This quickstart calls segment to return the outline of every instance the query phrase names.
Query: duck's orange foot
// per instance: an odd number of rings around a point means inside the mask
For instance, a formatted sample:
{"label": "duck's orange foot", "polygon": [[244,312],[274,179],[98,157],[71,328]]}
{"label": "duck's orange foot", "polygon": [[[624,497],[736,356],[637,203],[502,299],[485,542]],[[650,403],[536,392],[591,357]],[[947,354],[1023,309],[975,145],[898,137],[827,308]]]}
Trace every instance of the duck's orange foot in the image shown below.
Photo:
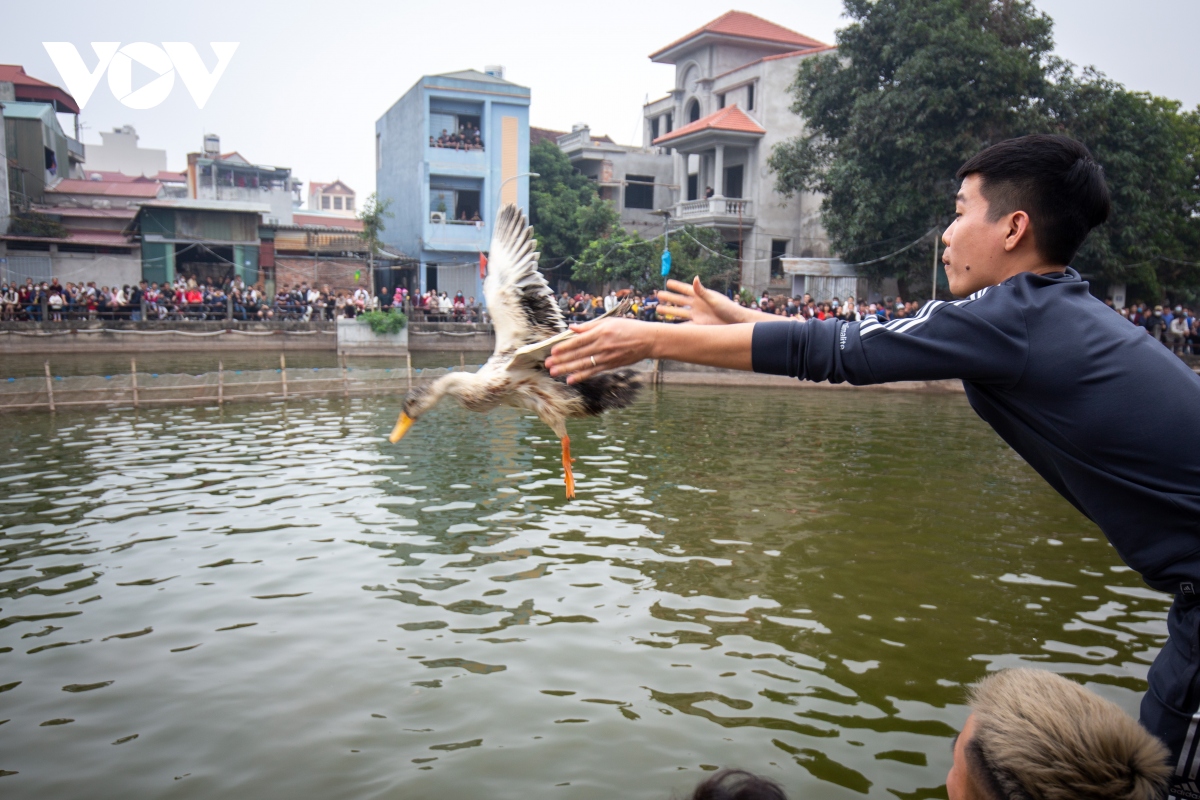
{"label": "duck's orange foot", "polygon": [[572,460],[570,454],[570,444],[569,437],[564,437],[561,439],[562,449],[562,460],[567,499],[573,499],[575,495],[575,483],[571,466]]}

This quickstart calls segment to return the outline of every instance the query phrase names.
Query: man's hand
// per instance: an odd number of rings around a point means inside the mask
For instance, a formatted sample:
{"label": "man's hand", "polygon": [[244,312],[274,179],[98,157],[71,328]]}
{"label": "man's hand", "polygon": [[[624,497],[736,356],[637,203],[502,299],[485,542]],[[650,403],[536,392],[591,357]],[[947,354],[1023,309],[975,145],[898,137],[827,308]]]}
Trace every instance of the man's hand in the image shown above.
{"label": "man's hand", "polygon": [[656,330],[668,326],[629,319],[611,317],[569,326],[577,335],[555,346],[545,364],[552,376],[568,375],[567,382],[573,384],[591,377],[603,371],[630,365],[652,356]]}
{"label": "man's hand", "polygon": [[674,280],[667,280],[666,289],[656,292],[659,302],[657,314],[665,317],[685,320],[704,325],[718,325],[769,320],[776,321],[775,317],[743,307],[720,293],[703,287],[698,277],[690,284]]}

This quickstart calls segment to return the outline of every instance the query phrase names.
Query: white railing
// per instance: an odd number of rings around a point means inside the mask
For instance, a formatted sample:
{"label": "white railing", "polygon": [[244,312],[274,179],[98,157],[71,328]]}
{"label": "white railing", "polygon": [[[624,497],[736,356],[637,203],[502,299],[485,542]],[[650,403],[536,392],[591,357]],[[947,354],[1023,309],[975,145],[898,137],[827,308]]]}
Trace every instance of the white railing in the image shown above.
{"label": "white railing", "polygon": [[699,200],[687,201],[679,204],[677,217],[682,218],[709,216],[740,216],[744,218],[752,216],[752,201],[736,198],[711,198]]}

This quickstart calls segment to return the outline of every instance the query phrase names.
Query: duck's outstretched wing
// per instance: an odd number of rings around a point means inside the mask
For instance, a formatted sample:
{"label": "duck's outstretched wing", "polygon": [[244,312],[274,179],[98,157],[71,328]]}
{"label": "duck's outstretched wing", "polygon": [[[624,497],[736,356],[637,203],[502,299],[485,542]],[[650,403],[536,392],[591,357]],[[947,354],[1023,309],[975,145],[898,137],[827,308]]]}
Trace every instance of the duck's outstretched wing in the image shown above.
{"label": "duck's outstretched wing", "polygon": [[507,204],[500,211],[495,223],[488,259],[488,273],[484,285],[484,293],[496,336],[496,355],[507,354],[520,347],[541,341],[564,331],[567,326],[551,290],[537,267],[539,253],[535,250],[536,240],[524,214],[515,205]]}

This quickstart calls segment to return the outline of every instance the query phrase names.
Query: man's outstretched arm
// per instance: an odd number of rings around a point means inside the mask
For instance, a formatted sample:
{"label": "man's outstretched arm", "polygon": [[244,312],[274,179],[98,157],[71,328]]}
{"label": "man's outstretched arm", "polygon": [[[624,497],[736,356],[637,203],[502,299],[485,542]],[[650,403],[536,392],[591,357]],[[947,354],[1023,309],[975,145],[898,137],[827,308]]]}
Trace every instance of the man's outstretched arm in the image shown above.
{"label": "man's outstretched arm", "polygon": [[750,371],[752,367],[752,343],[754,323],[716,325],[684,324],[675,325],[609,318],[573,326],[576,336],[555,346],[546,364],[553,376],[568,376],[568,383],[576,383],[603,371],[633,364],[645,359],[666,359],[716,367]]}

